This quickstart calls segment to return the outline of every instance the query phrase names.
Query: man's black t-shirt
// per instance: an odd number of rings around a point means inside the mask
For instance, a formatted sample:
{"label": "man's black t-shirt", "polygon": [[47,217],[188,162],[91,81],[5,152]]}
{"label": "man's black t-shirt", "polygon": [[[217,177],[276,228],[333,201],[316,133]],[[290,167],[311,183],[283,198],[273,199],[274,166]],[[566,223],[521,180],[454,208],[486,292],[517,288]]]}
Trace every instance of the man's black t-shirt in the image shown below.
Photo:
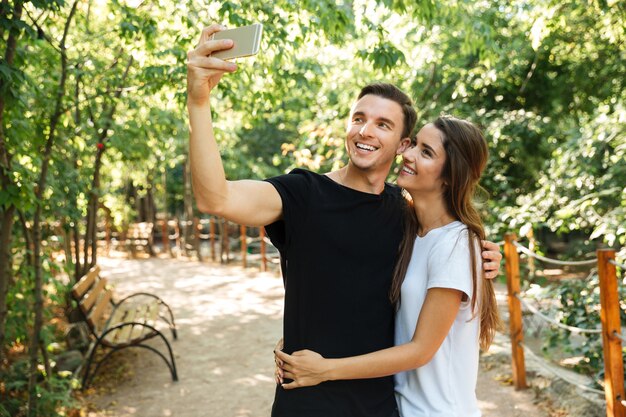
{"label": "man's black t-shirt", "polygon": [[[388,184],[380,195],[364,193],[340,185],[326,176],[297,169],[288,174],[266,180],[276,188],[282,198],[283,208],[283,219],[267,227],[268,235],[281,254],[285,287],[284,338],[284,350],[288,353],[303,349],[313,350],[328,358],[334,358],[358,355],[393,346],[394,311],[388,297],[392,274],[402,233],[402,197],[399,188]],[[393,390],[393,377],[370,379],[326,382],[316,386],[289,390],[277,387],[272,417],[390,417],[396,408]]]}

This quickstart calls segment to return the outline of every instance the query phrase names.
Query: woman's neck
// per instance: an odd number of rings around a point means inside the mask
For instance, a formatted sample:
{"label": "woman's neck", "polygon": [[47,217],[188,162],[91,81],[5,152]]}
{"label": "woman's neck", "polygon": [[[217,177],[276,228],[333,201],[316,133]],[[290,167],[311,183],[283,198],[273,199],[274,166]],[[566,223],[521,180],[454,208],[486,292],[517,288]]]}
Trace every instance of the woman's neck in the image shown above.
{"label": "woman's neck", "polygon": [[418,236],[422,237],[432,230],[446,225],[458,219],[450,214],[448,210],[442,195],[412,195],[411,196],[413,200],[415,212],[419,223]]}

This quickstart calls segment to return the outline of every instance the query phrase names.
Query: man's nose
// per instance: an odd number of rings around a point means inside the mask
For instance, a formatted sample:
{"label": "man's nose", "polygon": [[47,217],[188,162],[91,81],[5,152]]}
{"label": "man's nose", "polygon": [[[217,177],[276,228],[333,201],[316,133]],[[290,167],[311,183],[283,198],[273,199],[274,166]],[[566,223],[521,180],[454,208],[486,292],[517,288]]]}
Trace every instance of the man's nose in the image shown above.
{"label": "man's nose", "polygon": [[359,132],[360,135],[363,136],[369,136],[370,130],[370,123],[364,123]]}

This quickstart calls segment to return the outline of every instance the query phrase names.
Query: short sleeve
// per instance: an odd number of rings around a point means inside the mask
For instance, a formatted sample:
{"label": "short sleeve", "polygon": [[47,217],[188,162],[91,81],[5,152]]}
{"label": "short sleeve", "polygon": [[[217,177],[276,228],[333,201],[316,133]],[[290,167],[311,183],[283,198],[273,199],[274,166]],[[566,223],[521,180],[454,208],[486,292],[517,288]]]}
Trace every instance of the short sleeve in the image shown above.
{"label": "short sleeve", "polygon": [[468,299],[472,299],[472,276],[468,236],[467,228],[461,230],[457,229],[448,231],[431,249],[428,258],[428,281],[427,288],[447,288],[459,290],[465,293],[468,297]]}
{"label": "short sleeve", "polygon": [[275,247],[282,252],[288,245],[291,238],[297,230],[299,224],[305,218],[311,196],[312,178],[312,173],[301,169],[294,169],[290,173],[266,179],[266,181],[273,185],[278,192],[282,201],[283,210],[282,219],[266,226],[267,233]]}

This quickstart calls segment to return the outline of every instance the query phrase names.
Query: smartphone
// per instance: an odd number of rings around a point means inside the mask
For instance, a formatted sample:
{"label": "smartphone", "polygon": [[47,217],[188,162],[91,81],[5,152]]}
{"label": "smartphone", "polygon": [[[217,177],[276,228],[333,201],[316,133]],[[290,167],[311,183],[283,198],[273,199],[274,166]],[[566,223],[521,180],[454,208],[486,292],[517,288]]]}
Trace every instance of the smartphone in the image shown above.
{"label": "smartphone", "polygon": [[211,56],[226,60],[253,55],[257,53],[259,49],[262,31],[262,24],[258,23],[240,27],[232,29],[229,29],[214,33],[211,39],[213,40],[224,39],[233,39],[234,45],[231,49],[218,51],[211,54]]}

